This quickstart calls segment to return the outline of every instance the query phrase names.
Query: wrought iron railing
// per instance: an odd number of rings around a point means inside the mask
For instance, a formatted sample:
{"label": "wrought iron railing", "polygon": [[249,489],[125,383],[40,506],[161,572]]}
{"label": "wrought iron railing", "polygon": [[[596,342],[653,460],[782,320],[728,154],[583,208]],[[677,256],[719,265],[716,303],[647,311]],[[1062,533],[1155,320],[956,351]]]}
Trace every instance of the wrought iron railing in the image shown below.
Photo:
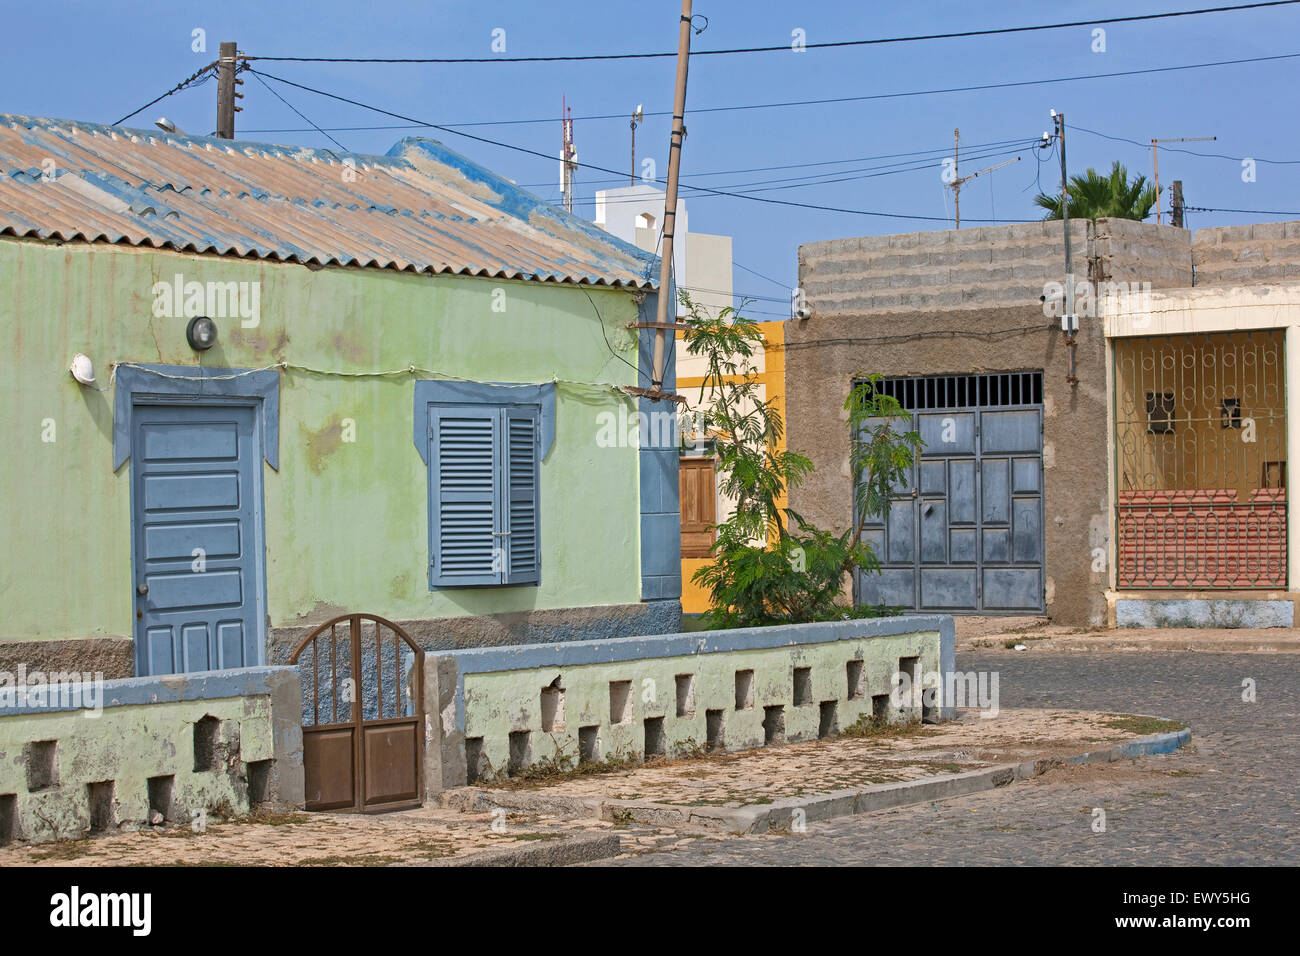
{"label": "wrought iron railing", "polygon": [[1115,372],[1118,587],[1125,588],[1230,589],[1286,587],[1286,432],[1283,335],[1273,330],[1116,340]]}

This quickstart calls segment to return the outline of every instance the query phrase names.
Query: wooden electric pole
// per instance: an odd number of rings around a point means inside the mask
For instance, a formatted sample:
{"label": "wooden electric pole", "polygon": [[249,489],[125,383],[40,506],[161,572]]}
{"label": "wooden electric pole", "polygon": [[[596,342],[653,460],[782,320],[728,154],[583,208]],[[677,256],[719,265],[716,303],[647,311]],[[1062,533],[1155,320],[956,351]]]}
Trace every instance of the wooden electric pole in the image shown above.
{"label": "wooden electric pole", "polygon": [[[679,46],[676,73],[673,120],[668,168],[661,254],[661,269],[651,381],[651,397],[661,397],[665,365],[665,343],[672,287],[672,272],[676,208],[678,201],[678,185],[681,149],[684,136],[684,121],[690,41],[692,0],[683,0],[679,31]],[[672,314],[675,322],[676,310],[674,302]]]}
{"label": "wooden electric pole", "polygon": [[221,42],[218,64],[218,82],[216,132],[217,138],[234,139],[235,118],[234,113],[242,109],[235,104],[236,98],[241,96],[236,91],[236,77],[236,62],[237,44],[233,42]]}

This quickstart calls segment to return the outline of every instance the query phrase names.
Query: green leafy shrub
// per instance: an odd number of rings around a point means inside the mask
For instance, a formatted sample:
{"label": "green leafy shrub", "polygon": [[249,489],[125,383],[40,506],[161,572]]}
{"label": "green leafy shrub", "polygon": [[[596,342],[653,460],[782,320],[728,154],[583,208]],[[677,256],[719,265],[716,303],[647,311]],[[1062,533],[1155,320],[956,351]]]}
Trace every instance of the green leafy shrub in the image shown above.
{"label": "green leafy shrub", "polygon": [[706,368],[696,407],[716,455],[720,492],[737,503],[731,516],[717,525],[711,563],[697,570],[692,580],[710,592],[711,608],[702,618],[710,629],[876,616],[892,611],[883,607],[855,607],[844,600],[846,576],[855,570],[878,574],[880,562],[862,538],[867,520],[886,514],[891,496],[910,479],[912,464],[921,443],[919,434],[907,429],[911,418],[893,398],[876,393],[876,375],[855,386],[846,401],[853,473],[857,475],[854,526],[839,533],[818,528],[779,501],[814,470],[809,458],[779,447],[785,425],[772,396],[761,397],[753,358],[763,347],[759,326],[729,306],[711,317],[683,291],[681,301],[689,313],[684,337],[688,354],[705,359]]}

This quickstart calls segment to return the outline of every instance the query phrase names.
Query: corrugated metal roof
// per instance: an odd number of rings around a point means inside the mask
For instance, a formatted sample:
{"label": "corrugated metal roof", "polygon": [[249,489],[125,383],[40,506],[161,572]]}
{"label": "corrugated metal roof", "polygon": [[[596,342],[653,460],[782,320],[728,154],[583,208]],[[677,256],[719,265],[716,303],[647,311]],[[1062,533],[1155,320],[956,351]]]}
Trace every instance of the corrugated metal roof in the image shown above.
{"label": "corrugated metal roof", "polygon": [[283,261],[644,288],[656,286],[657,258],[550,204],[430,139],[406,138],[383,157],[192,136],[0,113],[0,235],[146,246]]}

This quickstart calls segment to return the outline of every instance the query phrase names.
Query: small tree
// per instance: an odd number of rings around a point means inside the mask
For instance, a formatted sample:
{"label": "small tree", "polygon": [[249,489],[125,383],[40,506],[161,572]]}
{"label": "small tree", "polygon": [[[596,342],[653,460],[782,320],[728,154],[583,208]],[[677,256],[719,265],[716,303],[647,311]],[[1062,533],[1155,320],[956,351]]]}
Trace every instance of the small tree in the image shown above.
{"label": "small tree", "polygon": [[728,306],[711,318],[682,291],[681,301],[689,313],[684,339],[689,354],[705,358],[706,368],[696,407],[715,440],[721,491],[737,503],[731,517],[717,525],[712,562],[696,572],[692,580],[709,590],[712,608],[704,615],[706,625],[714,628],[811,621],[861,613],[841,602],[845,575],[856,569],[878,573],[878,560],[862,539],[867,519],[882,516],[888,508],[890,491],[909,472],[920,435],[901,429],[910,419],[894,399],[876,393],[874,377],[853,389],[847,401],[854,473],[862,476],[856,495],[857,515],[852,527],[838,535],[812,525],[779,501],[814,469],[809,458],[778,447],[785,426],[771,396],[761,397],[752,358],[763,345],[758,325]]}

